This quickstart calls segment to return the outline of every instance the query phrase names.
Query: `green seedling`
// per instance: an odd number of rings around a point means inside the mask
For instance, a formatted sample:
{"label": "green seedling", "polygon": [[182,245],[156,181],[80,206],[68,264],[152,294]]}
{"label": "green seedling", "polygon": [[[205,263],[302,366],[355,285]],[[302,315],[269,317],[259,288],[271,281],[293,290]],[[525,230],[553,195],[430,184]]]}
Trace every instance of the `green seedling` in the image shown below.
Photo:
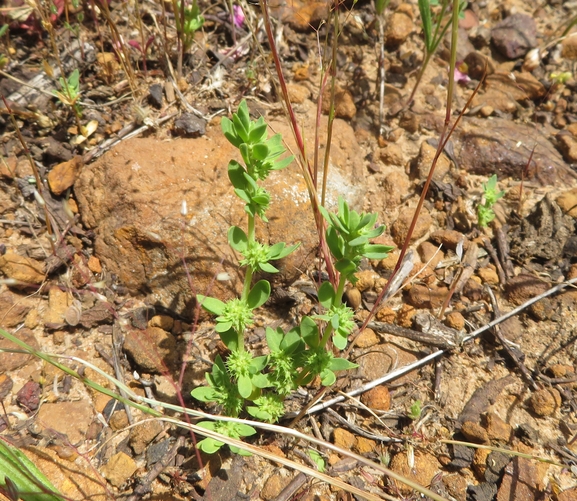
{"label": "green seedling", "polygon": [[[431,59],[448,29],[452,23],[452,19],[446,17],[450,10],[452,0],[419,0],[418,1],[419,10],[423,29],[425,49],[425,57],[418,75],[415,85],[408,101],[409,105],[412,101],[426,69]],[[463,17],[463,13],[467,2],[463,0],[459,0],[459,17]],[[433,13],[433,7],[436,11],[436,14]]]}
{"label": "green seedling", "polygon": [[421,416],[422,412],[422,403],[420,400],[416,400],[411,406],[408,415],[409,418],[414,421],[418,420]]}
{"label": "green seedling", "polygon": [[[320,208],[327,223],[326,240],[339,275],[336,287],[327,281],[320,286],[318,294],[323,311],[314,317],[304,316],[299,325],[286,332],[266,327],[267,355],[254,356],[245,344],[245,336],[252,323],[254,311],[267,301],[271,292],[270,282],[262,279],[253,284],[253,276],[258,272],[275,273],[279,270],[271,263],[287,256],[299,246],[280,243],[269,245],[258,241],[254,235],[257,221],[268,222],[266,215],[271,197],[262,185],[272,171],[283,169],[291,163],[293,157],[286,157],[282,139],[278,134],[268,138],[268,126],[263,118],[251,119],[245,100],[231,119],[223,118],[221,125],[225,137],[239,150],[242,161],[230,160],[228,167],[228,176],[236,194],[243,203],[247,219],[247,230],[234,226],[229,229],[228,240],[231,247],[241,255],[239,265],[245,269],[244,285],[240,297],[224,302],[218,299],[199,295],[197,299],[203,308],[216,316],[215,330],[231,353],[225,361],[217,355],[211,371],[206,374],[207,386],[195,388],[191,395],[199,401],[216,403],[227,416],[238,417],[243,411],[258,420],[274,423],[284,414],[284,399],[288,394],[318,378],[325,387],[335,383],[338,371],[350,369],[357,365],[334,355],[332,346],[343,351],[355,326],[352,309],[343,304],[342,298],[346,281],[354,282],[362,259],[384,259],[392,247],[371,244],[369,240],[383,234],[384,227],[376,225],[377,214],[360,214],[350,209],[344,199],[339,199],[337,215]],[[217,431],[236,438],[250,435],[250,431],[222,424]],[[222,446],[221,442],[205,439],[198,445],[206,452],[214,452]]]}
{"label": "green seedling", "polygon": [[12,501],[16,501],[20,499],[24,501],[62,501],[64,498],[57,491],[48,479],[44,475],[26,456],[26,455],[0,438],[0,494],[2,494]]}
{"label": "green seedling", "polygon": [[492,208],[496,202],[498,200],[504,196],[505,192],[503,191],[499,191],[497,187],[497,177],[495,174],[485,183],[483,183],[483,198],[482,203],[479,204],[477,208],[478,223],[481,228],[487,227],[490,222],[494,220],[495,214]]}
{"label": "green seedling", "polygon": [[190,5],[174,0],[173,5],[175,9],[175,18],[178,36],[181,42],[183,53],[187,53],[192,46],[195,33],[204,26],[205,19],[200,12],[197,0],[193,0]]}
{"label": "green seedling", "polygon": [[60,90],[53,90],[53,94],[57,97],[60,102],[70,107],[75,115],[79,134],[86,136],[86,132],[80,121],[82,115],[79,101],[81,93],[79,78],[80,80],[79,70],[75,69],[68,78],[62,77],[59,78],[59,84]]}
{"label": "green seedling", "polygon": [[308,454],[311,459],[315,464],[316,465],[319,472],[324,473],[326,470],[326,464],[324,459],[319,452],[313,449],[309,449]]}

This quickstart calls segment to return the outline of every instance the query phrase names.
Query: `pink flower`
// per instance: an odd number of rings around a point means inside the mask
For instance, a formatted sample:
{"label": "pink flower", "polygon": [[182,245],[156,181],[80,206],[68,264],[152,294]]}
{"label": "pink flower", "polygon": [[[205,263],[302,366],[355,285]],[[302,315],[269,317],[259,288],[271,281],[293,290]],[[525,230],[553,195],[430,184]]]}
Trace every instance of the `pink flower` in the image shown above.
{"label": "pink flower", "polygon": [[245,19],[245,15],[243,11],[241,6],[237,5],[233,5],[233,19],[232,19],[234,24],[236,28],[241,28],[244,23]]}
{"label": "pink flower", "polygon": [[471,80],[467,73],[468,69],[467,64],[465,63],[458,63],[455,67],[454,74],[454,78],[455,82],[465,84],[471,81]]}

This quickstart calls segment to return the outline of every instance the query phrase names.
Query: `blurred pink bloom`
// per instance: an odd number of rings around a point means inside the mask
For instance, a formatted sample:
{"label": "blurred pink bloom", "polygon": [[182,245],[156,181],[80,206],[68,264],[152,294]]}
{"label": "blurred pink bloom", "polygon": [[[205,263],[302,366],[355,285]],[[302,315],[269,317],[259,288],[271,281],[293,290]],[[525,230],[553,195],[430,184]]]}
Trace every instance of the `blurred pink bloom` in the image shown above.
{"label": "blurred pink bloom", "polygon": [[471,80],[467,73],[466,73],[468,69],[466,64],[464,63],[457,63],[457,64],[454,71],[454,78],[455,82],[465,84],[471,81]]}
{"label": "blurred pink bloom", "polygon": [[235,26],[235,27],[240,28],[244,23],[245,19],[245,15],[243,11],[241,6],[237,5],[233,5],[233,22]]}

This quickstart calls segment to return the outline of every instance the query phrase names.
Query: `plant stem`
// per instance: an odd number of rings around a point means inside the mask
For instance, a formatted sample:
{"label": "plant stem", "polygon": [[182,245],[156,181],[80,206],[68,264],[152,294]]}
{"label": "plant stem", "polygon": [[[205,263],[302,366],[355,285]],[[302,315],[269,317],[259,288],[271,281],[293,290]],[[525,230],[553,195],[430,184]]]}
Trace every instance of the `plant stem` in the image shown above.
{"label": "plant stem", "polygon": [[[333,306],[337,307],[341,305],[344,288],[346,284],[346,277],[342,274],[340,274],[339,282],[335,296],[333,300]],[[320,346],[324,348],[327,344],[334,329],[333,328],[332,323],[329,322],[327,325],[322,337],[320,344]]]}

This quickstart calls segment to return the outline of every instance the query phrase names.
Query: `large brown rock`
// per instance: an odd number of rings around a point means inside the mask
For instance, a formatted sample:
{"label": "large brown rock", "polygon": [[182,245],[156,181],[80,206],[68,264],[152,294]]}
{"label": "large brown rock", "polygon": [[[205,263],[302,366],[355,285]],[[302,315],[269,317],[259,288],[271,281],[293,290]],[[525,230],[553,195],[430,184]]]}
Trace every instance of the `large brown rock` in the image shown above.
{"label": "large brown rock", "polygon": [[535,148],[526,178],[535,180],[544,185],[574,185],[577,180],[576,175],[548,139],[549,133],[539,126],[531,126],[500,118],[484,119],[468,118],[462,119],[462,126],[458,140],[460,151],[458,159],[459,166],[472,173],[487,176],[494,174],[519,179],[527,166],[534,146]]}
{"label": "large brown rock", "polygon": [[[227,164],[232,157],[241,160],[238,152],[223,136],[219,126],[209,126],[205,137],[164,142],[146,138],[134,139],[124,142],[91,165],[84,166],[74,188],[84,224],[95,231],[95,252],[102,262],[132,293],[149,292],[151,302],[188,316],[192,314],[194,293],[206,294],[227,300],[242,288],[243,273],[238,268],[238,258],[228,245],[227,234],[230,224],[247,229],[243,203],[234,194],[227,175]],[[272,244],[282,241],[288,244],[302,243],[297,251],[277,265],[281,272],[273,280],[289,284],[306,268],[316,253],[317,235],[305,183],[297,165],[294,163],[285,170],[272,173],[265,184],[271,195],[268,225],[257,220],[257,235],[260,240]],[[352,128],[339,119],[334,123],[327,205],[335,208],[338,196],[343,195],[354,207],[362,190],[360,179],[363,162]],[[271,122],[271,128],[281,133],[293,150],[292,136],[284,122]],[[188,204],[188,217],[179,215],[183,200]],[[304,137],[312,137],[312,123],[304,127]],[[228,274],[229,280],[213,280],[221,271]],[[193,284],[189,280],[182,261],[186,261]],[[323,116],[322,123],[325,127],[327,119]]]}

